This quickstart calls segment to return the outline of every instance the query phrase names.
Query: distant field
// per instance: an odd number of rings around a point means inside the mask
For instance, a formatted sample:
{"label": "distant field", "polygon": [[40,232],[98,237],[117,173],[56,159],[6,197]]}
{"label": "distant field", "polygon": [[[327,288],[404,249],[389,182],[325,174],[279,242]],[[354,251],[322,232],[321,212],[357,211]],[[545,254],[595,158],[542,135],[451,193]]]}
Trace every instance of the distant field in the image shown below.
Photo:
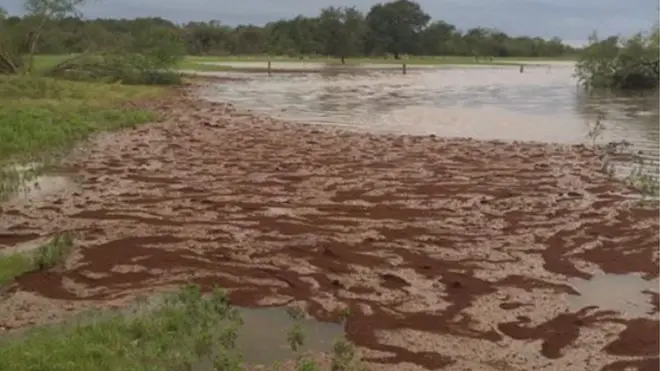
{"label": "distant field", "polygon": [[[513,57],[489,59],[457,56],[416,56],[396,60],[392,58],[346,58],[346,64],[365,64],[369,63],[388,64],[433,65],[506,65],[510,64],[542,62],[549,61],[571,61],[571,58],[521,58]],[[259,56],[187,56],[180,65],[179,69],[203,71],[216,71],[236,69],[228,66],[201,64],[212,62],[266,62],[270,59],[274,62],[322,62],[334,64],[342,63],[338,58],[324,57],[310,57],[298,58],[275,56],[277,57]],[[44,70],[54,66],[73,55],[40,55],[35,58],[35,69]]]}

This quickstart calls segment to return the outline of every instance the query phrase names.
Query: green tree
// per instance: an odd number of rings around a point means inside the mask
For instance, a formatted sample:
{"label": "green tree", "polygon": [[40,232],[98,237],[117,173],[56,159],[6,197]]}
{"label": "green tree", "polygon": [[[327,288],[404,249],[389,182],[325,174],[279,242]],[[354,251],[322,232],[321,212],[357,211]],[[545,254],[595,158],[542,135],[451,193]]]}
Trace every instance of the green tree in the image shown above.
{"label": "green tree", "polygon": [[443,21],[434,21],[426,28],[425,28],[421,34],[421,48],[420,53],[432,55],[444,55],[451,54],[453,51],[452,39],[455,35],[456,31],[456,27]]}
{"label": "green tree", "polygon": [[318,19],[319,27],[319,34],[318,38],[323,45],[323,50],[324,54],[341,58],[343,64],[345,61],[345,57],[360,55],[363,50],[364,37],[366,28],[363,15],[354,7],[329,7],[322,10]]}
{"label": "green tree", "polygon": [[28,52],[27,73],[31,73],[33,68],[34,60],[34,56],[37,51],[37,46],[42,35],[49,22],[63,18],[69,15],[79,13],[79,7],[85,3],[85,0],[25,0],[24,7],[28,15],[27,20],[31,23],[30,32],[28,36]]}
{"label": "green tree", "polygon": [[398,0],[388,3],[375,5],[371,8],[366,17],[366,21],[369,28],[369,40],[373,50],[381,50],[393,54],[396,59],[399,59],[401,53],[413,53],[418,48],[418,44],[420,40],[420,35],[430,20],[430,16],[422,10],[421,6],[416,2],[409,0]]}

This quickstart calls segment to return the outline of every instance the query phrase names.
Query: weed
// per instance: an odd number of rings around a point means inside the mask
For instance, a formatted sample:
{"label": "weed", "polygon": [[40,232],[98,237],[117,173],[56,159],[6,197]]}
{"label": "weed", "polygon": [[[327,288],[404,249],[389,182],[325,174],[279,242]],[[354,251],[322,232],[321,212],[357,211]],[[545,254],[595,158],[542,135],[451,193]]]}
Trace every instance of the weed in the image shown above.
{"label": "weed", "polygon": [[298,359],[296,366],[296,370],[299,371],[318,371],[319,369],[319,365],[315,361],[305,357],[302,357]]}
{"label": "weed", "polygon": [[352,343],[344,339],[337,339],[333,345],[332,371],[344,371],[361,370],[365,368],[360,364],[355,347]]}
{"label": "weed", "polygon": [[288,331],[287,337],[287,341],[292,351],[296,352],[304,345],[305,339],[305,335],[302,329],[301,324],[297,323]]}
{"label": "weed", "polygon": [[70,254],[73,248],[73,238],[70,232],[64,232],[57,235],[48,243],[39,247],[36,251],[33,257],[33,266],[40,270],[51,268],[63,262]]}
{"label": "weed", "polygon": [[660,194],[660,186],[658,177],[659,173],[658,164],[654,163],[649,165],[645,159],[637,153],[633,158],[634,165],[626,179],[628,183],[639,191],[642,197],[642,201],[645,201],[657,199]]}
{"label": "weed", "polygon": [[599,139],[606,128],[606,127],[603,121],[604,121],[604,117],[600,116],[599,116],[596,121],[596,122],[592,124],[590,122],[590,127],[587,136],[591,141],[593,146],[595,146],[597,140]]}

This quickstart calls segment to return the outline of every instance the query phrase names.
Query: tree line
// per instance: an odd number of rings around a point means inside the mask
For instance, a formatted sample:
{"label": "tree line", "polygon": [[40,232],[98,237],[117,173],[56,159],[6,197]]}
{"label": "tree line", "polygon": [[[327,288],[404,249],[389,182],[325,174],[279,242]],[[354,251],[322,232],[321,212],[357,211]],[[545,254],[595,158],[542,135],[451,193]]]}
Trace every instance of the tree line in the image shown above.
{"label": "tree line", "polygon": [[[159,18],[113,19],[83,19],[72,14],[54,19],[45,26],[35,47],[38,53],[49,54],[81,53],[94,49],[119,47],[146,30],[176,34],[180,39],[187,54],[220,56],[227,55],[243,55],[330,56],[340,58],[389,55],[398,58],[402,55],[494,57],[560,57],[576,54],[576,49],[564,44],[558,37],[548,40],[538,37],[524,36],[514,37],[495,29],[475,28],[461,31],[456,26],[441,20],[433,20],[416,2],[409,0],[397,0],[374,5],[366,14],[353,7],[330,7],[322,9],[316,17],[299,16],[272,22],[262,26],[250,25],[228,26],[219,21],[178,23]],[[30,14],[24,17],[10,16],[5,19],[6,28],[27,36],[32,25]]]}

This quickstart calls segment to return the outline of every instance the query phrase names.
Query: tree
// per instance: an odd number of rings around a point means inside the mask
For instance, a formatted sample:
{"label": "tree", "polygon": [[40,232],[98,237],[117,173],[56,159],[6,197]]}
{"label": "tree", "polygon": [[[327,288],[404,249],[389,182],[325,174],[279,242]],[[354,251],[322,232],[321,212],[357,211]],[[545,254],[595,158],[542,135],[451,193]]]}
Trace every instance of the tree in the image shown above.
{"label": "tree", "polygon": [[380,44],[385,51],[393,54],[397,60],[401,53],[410,53],[414,52],[418,45],[421,33],[424,29],[430,20],[430,16],[424,12],[419,4],[410,0],[397,0],[389,3],[373,5],[366,17],[366,21],[370,31],[369,36],[372,47],[376,45]]}
{"label": "tree", "polygon": [[84,4],[86,0],[25,0],[24,7],[28,14],[27,18],[31,21],[32,26],[28,38],[28,56],[27,73],[31,73],[33,68],[34,56],[37,50],[37,46],[47,23],[59,19],[66,17],[67,15],[78,14],[78,7]]}
{"label": "tree", "polygon": [[319,38],[323,45],[323,50],[324,54],[341,58],[343,64],[345,62],[345,57],[359,55],[362,51],[365,31],[364,18],[362,14],[354,7],[348,7],[340,8],[331,6],[322,10],[318,18],[319,28]]}
{"label": "tree", "polygon": [[456,31],[456,27],[443,21],[435,21],[422,31],[421,36],[421,50],[422,54],[437,55],[449,54],[453,51],[451,41]]}

